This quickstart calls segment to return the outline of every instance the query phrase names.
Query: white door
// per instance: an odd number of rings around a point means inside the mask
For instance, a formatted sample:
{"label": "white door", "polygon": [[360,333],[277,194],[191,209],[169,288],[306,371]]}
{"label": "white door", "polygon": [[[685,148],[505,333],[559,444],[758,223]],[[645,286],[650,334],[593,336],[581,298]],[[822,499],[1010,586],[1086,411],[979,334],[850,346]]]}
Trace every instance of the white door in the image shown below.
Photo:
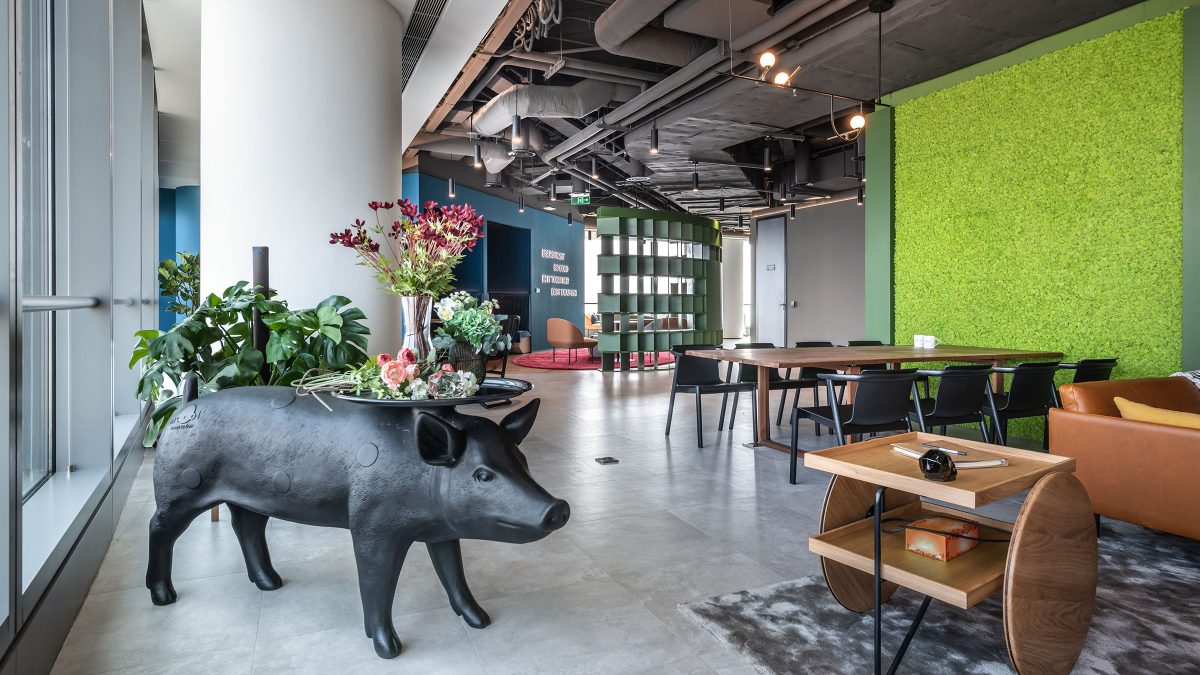
{"label": "white door", "polygon": [[754,285],[755,291],[754,340],[758,342],[769,342],[781,347],[787,346],[786,325],[786,216],[781,216],[758,220],[754,245]]}

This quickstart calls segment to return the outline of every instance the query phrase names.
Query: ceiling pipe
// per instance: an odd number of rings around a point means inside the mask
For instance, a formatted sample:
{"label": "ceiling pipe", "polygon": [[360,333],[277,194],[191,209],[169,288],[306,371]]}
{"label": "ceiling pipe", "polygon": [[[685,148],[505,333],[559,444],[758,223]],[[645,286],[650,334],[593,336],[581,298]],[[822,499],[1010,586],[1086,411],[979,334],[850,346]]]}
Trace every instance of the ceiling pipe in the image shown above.
{"label": "ceiling pipe", "polygon": [[461,157],[473,157],[477,145],[480,150],[484,168],[490,175],[499,173],[510,164],[514,158],[508,155],[508,147],[499,143],[455,137],[445,137],[438,140],[427,141],[411,147],[418,150]]}
{"label": "ceiling pipe", "polygon": [[586,183],[602,189],[614,196],[619,198],[634,206],[656,210],[660,208],[645,200],[628,194],[624,192],[618,187],[603,179],[593,179],[587,174],[572,167],[566,166],[562,166],[560,170]]}
{"label": "ceiling pipe", "polygon": [[[591,79],[636,87],[643,90],[648,83],[661,80],[662,76],[641,71],[611,67],[615,70],[627,70],[631,74],[623,75],[592,70],[590,65],[582,65],[589,62],[577,62],[581,65],[569,65],[557,71],[562,74],[585,79]],[[529,54],[523,54],[518,56],[510,56],[494,61],[489,68],[464,95],[462,100],[474,101],[488,88],[504,67],[528,68],[541,72],[547,72],[554,64],[525,58]],[[572,64],[578,63],[574,60],[567,60]]]}
{"label": "ceiling pipe", "polygon": [[586,71],[593,74],[600,73],[643,82],[658,82],[665,78],[666,74],[648,72],[644,70],[560,56],[556,54],[533,52],[521,52],[513,54],[514,58],[525,61],[534,61],[549,65],[555,65],[561,60],[566,68],[572,68]]}
{"label": "ceiling pipe", "polygon": [[648,25],[677,2],[675,0],[617,0],[597,18],[594,28],[595,39],[598,45],[613,54],[682,67],[687,65],[713,47],[714,43],[712,39],[687,34],[676,31],[652,27]]}
{"label": "ceiling pipe", "polygon": [[526,85],[516,85],[495,97],[483,106],[473,117],[473,131],[486,136],[497,136],[511,125],[513,116],[543,118],[547,117],[579,119],[614,101],[628,101],[639,93],[635,87],[591,80],[584,80],[572,86]]}

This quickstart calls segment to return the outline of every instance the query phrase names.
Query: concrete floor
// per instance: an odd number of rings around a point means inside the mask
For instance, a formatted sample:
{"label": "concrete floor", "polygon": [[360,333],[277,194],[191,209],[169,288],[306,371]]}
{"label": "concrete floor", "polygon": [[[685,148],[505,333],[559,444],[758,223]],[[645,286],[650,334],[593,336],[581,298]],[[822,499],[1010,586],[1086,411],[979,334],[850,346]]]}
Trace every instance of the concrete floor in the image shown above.
{"label": "concrete floor", "polygon": [[[126,504],[114,541],[56,664],[54,673],[422,673],[753,673],[747,663],[677,613],[677,604],[820,572],[817,558],[807,551],[807,537],[814,532],[829,475],[802,469],[800,485],[788,485],[786,454],[741,446],[751,438],[749,401],[744,397],[734,431],[716,432],[719,397],[705,397],[705,448],[696,448],[692,396],[680,395],[671,437],[662,435],[671,371],[621,375],[587,371],[548,371],[513,368],[510,374],[533,381],[543,405],[535,427],[522,446],[534,476],[553,494],[571,503],[572,519],[564,529],[528,546],[465,540],[462,545],[469,584],[494,623],[482,631],[468,628],[449,607],[423,546],[415,546],[408,556],[395,602],[395,625],[405,651],[392,661],[378,659],[363,632],[355,569],[348,532],[272,520],[268,532],[272,558],[286,585],[274,592],[260,592],[248,580],[227,512],[218,524],[198,518],[176,544],[174,576],[179,602],[167,607],[154,607],[144,586],[148,521],[153,511],[152,453],[148,454]],[[811,424],[803,424],[802,448],[828,447],[829,436],[814,437]],[[593,459],[607,454],[621,463],[602,467]],[[478,408],[463,410],[498,418],[513,408],[488,413]],[[787,420],[775,437],[787,438]]]}

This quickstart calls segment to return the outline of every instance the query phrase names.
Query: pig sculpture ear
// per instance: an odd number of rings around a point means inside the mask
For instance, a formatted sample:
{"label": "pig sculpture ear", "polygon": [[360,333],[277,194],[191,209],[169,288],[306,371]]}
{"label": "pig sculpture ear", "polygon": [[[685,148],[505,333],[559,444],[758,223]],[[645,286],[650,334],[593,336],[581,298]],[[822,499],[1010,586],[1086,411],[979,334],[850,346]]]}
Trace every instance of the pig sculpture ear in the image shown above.
{"label": "pig sculpture ear", "polygon": [[416,441],[420,455],[427,464],[438,466],[453,466],[464,452],[466,444],[465,433],[435,415],[423,412],[416,415],[415,430]]}
{"label": "pig sculpture ear", "polygon": [[500,422],[500,426],[509,433],[515,443],[520,444],[530,432],[535,421],[540,405],[540,399],[534,399],[527,405],[509,414]]}

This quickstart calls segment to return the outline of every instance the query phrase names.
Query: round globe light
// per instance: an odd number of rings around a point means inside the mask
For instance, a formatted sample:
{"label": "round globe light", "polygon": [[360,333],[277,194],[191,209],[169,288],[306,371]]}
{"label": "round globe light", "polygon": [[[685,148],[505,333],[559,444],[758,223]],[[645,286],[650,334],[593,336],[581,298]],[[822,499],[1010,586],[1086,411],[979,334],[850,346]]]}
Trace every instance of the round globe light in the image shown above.
{"label": "round globe light", "polygon": [[860,114],[855,114],[850,121],[850,125],[852,129],[860,129],[864,128],[866,124],[866,120],[864,116]]}
{"label": "round globe light", "polygon": [[784,71],[780,71],[774,76],[773,80],[774,84],[779,85],[786,85],[789,83],[790,77],[788,73]]}
{"label": "round globe light", "polygon": [[766,51],[759,55],[759,64],[761,68],[768,69],[774,66],[776,62],[776,55],[770,51]]}

